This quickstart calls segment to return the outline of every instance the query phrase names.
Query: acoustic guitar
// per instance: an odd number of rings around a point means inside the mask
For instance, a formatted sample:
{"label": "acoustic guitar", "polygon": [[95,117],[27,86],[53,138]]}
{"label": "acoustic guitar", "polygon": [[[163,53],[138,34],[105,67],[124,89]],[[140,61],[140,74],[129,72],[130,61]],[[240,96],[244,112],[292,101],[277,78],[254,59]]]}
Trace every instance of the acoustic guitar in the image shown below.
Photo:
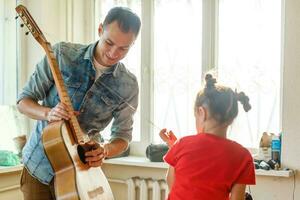
{"label": "acoustic guitar", "polygon": [[[42,141],[45,152],[55,173],[54,180],[56,200],[109,200],[113,200],[113,195],[108,182],[100,167],[89,167],[85,160],[84,153],[92,148],[89,144],[90,140],[88,136],[82,132],[82,131],[76,117],[73,113],[70,120],[54,122],[45,127],[42,134]],[[51,45],[46,39],[43,34],[26,8],[25,6],[20,5],[16,7],[17,13],[38,43],[40,44],[45,51],[48,61],[60,99],[68,108],[69,112],[74,113],[71,101],[69,97]]]}

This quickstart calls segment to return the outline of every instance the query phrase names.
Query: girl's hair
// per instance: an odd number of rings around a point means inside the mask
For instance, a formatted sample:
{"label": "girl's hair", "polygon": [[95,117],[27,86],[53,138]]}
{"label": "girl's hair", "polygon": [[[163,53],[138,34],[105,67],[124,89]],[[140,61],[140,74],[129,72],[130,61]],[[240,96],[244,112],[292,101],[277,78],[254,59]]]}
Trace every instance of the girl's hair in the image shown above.
{"label": "girl's hair", "polygon": [[195,109],[199,107],[199,106],[203,106],[207,107],[210,113],[215,120],[222,124],[225,123],[231,124],[233,120],[234,120],[238,113],[238,107],[237,100],[242,104],[245,111],[247,112],[251,109],[251,105],[249,104],[249,100],[248,96],[246,96],[244,92],[237,92],[228,87],[216,85],[216,80],[211,74],[207,74],[205,77],[206,84],[204,89],[200,91],[197,95],[195,103]]}

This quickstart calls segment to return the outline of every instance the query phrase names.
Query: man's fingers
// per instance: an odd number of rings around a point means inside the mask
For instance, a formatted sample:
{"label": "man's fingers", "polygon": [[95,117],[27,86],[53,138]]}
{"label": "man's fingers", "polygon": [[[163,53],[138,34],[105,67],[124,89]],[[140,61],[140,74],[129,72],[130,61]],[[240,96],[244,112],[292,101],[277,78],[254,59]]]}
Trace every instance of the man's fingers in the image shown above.
{"label": "man's fingers", "polygon": [[100,161],[104,158],[104,154],[100,154],[96,156],[90,156],[86,157],[86,160],[85,158],[86,162],[96,162]]}
{"label": "man's fingers", "polygon": [[54,116],[67,120],[69,120],[69,118],[70,118],[68,113],[65,111],[60,109],[56,109],[54,112]]}
{"label": "man's fingers", "polygon": [[85,156],[96,156],[100,154],[103,154],[104,153],[104,149],[101,147],[99,147],[99,148],[91,150],[92,151],[87,151],[85,154]]}
{"label": "man's fingers", "polygon": [[62,102],[58,103],[54,108],[52,108],[48,114],[47,118],[49,122],[58,121],[63,119],[68,120],[69,120],[71,116],[68,110],[68,107],[64,104]]}
{"label": "man's fingers", "polygon": [[103,164],[103,160],[95,162],[93,162],[89,161],[91,162],[88,162],[88,165],[91,167],[98,167],[102,165]]}
{"label": "man's fingers", "polygon": [[71,117],[69,111],[68,112],[68,107],[64,104],[63,103],[59,103],[55,108],[55,110],[60,117],[67,120]]}
{"label": "man's fingers", "polygon": [[85,152],[85,156],[88,157],[96,157],[100,155],[104,154],[104,148],[103,146],[99,144],[94,141],[90,140],[92,141],[90,141],[86,144],[88,145],[91,150],[92,148],[92,150]]}

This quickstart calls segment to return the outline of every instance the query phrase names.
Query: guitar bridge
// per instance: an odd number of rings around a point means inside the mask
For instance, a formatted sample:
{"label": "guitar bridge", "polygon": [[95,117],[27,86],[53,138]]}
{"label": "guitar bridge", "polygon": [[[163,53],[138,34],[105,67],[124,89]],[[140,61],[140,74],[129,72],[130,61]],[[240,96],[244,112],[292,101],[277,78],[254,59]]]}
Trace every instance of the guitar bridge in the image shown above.
{"label": "guitar bridge", "polygon": [[97,187],[99,188],[94,189],[96,190],[88,191],[88,195],[90,199],[92,199],[99,195],[103,194],[104,192],[103,187]]}

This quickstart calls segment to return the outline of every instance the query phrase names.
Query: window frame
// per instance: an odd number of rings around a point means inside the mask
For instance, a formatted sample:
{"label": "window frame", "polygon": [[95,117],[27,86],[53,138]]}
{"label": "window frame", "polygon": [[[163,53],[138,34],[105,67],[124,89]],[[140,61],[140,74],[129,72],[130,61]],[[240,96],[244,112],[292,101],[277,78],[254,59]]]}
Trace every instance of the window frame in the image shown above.
{"label": "window frame", "polygon": [[[144,114],[141,118],[140,141],[132,141],[130,145],[130,155],[145,156],[146,147],[153,142],[153,134],[157,134],[154,131],[153,117],[154,105],[153,90],[154,86],[153,79],[154,57],[153,47],[154,39],[154,1],[150,0],[146,0],[142,2],[142,13],[141,20],[143,25],[140,33],[142,43],[141,44],[141,80],[143,80],[140,86],[141,95],[140,108],[140,113],[135,113],[139,115]],[[218,0],[203,0],[202,7],[203,18],[202,31],[203,29],[202,38],[202,65],[203,73],[217,66],[217,52],[218,38],[217,34],[218,20]]]}

